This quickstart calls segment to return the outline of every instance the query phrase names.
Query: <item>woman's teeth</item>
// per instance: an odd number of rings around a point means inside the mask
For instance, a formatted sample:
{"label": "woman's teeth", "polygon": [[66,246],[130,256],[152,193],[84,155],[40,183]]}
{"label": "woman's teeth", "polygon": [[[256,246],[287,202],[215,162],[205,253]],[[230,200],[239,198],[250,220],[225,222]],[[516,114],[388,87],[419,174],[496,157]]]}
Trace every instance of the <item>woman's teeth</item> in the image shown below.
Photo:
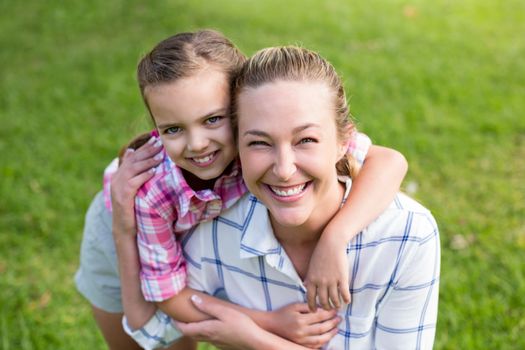
{"label": "woman's teeth", "polygon": [[303,191],[306,185],[307,184],[302,184],[295,187],[284,190],[270,186],[269,186],[273,193],[274,193],[279,196],[284,197],[292,196],[297,194]]}

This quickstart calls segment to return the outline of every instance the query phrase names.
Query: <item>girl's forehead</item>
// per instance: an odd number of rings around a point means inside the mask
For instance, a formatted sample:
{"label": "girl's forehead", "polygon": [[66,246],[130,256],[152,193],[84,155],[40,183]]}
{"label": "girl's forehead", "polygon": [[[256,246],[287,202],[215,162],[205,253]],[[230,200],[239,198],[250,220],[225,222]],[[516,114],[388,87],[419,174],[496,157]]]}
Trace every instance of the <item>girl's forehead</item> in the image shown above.
{"label": "girl's forehead", "polygon": [[145,95],[152,114],[157,123],[161,120],[169,120],[174,122],[179,120],[187,122],[211,115],[215,113],[229,108],[230,98],[228,80],[224,78],[224,73],[216,71],[203,71],[201,74],[179,79],[173,82],[160,84],[152,87]]}

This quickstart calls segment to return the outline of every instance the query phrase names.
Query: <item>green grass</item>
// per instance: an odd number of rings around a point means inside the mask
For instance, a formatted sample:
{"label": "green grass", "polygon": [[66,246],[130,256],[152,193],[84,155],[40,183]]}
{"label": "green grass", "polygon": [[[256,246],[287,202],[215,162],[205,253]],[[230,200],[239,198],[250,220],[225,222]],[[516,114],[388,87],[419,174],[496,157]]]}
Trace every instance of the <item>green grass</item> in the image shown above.
{"label": "green grass", "polygon": [[[83,217],[89,201],[101,186],[101,170],[129,137],[148,125],[133,75],[138,58],[160,40],[176,32],[206,27],[220,29],[249,54],[265,46],[298,43],[323,53],[344,76],[353,112],[361,127],[376,143],[399,149],[409,160],[410,170],[405,183],[417,183],[418,191],[413,195],[434,212],[442,233],[442,277],[436,349],[525,349],[525,162],[525,2],[516,0],[354,1],[323,2],[310,0],[278,1],[166,1],[0,1],[0,348],[5,349],[103,349],[103,343],[90,314],[88,305],[75,290],[72,278],[77,267]],[[456,244],[463,237],[466,244]]]}

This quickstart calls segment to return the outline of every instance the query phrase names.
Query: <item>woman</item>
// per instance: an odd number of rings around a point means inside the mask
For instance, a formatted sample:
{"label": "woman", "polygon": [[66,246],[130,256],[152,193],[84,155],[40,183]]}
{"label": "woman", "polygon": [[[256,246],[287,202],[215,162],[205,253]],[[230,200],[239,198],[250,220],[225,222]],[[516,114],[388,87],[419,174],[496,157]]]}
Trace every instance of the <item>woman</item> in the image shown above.
{"label": "woman", "polygon": [[[251,192],[213,222],[201,224],[183,243],[188,263],[189,287],[211,294],[221,292],[231,301],[240,305],[262,310],[271,310],[291,303],[304,301],[306,290],[303,281],[311,257],[323,229],[345,201],[351,188],[351,180],[354,170],[345,153],[348,131],[353,126],[348,118],[348,109],[342,85],[332,66],[317,54],[297,47],[281,47],[262,50],[253,56],[244,67],[234,86],[234,122],[245,183]],[[352,303],[338,310],[342,319],[335,336],[323,347],[329,349],[428,349],[432,347],[436,324],[439,277],[439,237],[435,222],[428,210],[406,196],[398,195],[390,207],[345,248],[350,268],[348,272],[351,281]],[[223,314],[221,308],[194,298],[195,304],[216,317],[215,321],[178,325],[185,334],[233,348],[279,348],[278,341],[248,320],[238,321],[234,311]]]}

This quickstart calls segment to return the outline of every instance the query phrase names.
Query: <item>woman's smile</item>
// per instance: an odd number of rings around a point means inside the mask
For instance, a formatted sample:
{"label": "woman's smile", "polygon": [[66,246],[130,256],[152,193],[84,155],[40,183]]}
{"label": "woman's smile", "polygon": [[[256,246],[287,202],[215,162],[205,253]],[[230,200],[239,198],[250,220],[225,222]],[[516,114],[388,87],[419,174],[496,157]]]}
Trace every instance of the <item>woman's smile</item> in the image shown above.
{"label": "woman's smile", "polygon": [[273,197],[279,200],[287,202],[297,201],[304,196],[310,183],[311,182],[306,182],[296,185],[284,186],[280,186],[266,185],[270,190],[273,195]]}

